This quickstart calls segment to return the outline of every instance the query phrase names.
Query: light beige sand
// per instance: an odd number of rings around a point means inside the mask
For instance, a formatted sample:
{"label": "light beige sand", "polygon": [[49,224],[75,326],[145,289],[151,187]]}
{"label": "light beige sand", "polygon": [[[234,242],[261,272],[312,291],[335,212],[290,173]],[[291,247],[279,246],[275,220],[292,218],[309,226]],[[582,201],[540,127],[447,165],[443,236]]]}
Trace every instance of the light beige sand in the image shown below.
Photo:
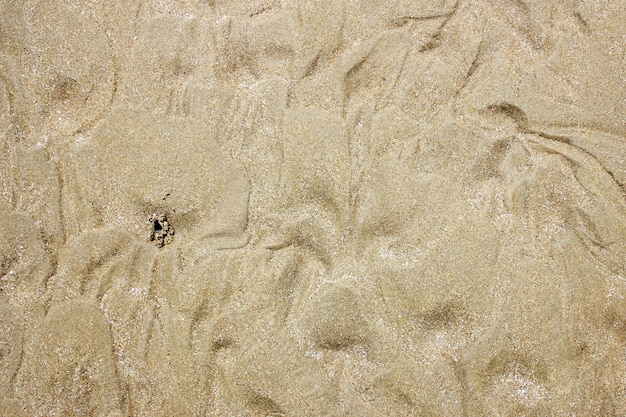
{"label": "light beige sand", "polygon": [[619,0],[439,0],[126,0],[122,1],[0,0],[0,416],[626,416],[626,4]]}

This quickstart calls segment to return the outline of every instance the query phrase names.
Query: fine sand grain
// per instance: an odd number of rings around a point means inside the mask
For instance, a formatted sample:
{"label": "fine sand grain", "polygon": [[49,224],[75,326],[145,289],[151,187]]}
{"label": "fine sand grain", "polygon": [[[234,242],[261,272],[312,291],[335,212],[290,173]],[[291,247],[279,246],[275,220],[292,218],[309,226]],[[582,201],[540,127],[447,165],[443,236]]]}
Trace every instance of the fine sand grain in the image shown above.
{"label": "fine sand grain", "polygon": [[585,0],[223,0],[0,0],[0,417],[307,416],[369,417],[386,416],[626,416],[626,6],[623,1]]}

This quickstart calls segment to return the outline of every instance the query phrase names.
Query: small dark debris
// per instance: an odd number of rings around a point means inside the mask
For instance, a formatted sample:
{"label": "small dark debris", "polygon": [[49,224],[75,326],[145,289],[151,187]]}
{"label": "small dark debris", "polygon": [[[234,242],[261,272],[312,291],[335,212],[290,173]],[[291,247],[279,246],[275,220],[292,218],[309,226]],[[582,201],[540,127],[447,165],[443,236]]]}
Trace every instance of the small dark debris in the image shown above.
{"label": "small dark debris", "polygon": [[211,351],[216,352],[223,349],[226,349],[234,345],[234,341],[231,339],[227,337],[219,336],[213,343]]}
{"label": "small dark debris", "polygon": [[156,246],[160,248],[168,244],[172,243],[175,232],[164,213],[156,213],[151,215],[149,219],[150,227],[150,235],[149,240],[154,242]]}

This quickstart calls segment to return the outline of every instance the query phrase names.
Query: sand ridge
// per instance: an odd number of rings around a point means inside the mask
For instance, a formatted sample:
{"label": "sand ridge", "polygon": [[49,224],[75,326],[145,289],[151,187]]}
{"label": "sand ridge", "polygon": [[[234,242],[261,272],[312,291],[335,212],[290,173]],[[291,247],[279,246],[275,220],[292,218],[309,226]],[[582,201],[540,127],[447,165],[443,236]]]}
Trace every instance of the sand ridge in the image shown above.
{"label": "sand ridge", "polygon": [[626,84],[623,77],[626,10],[619,1],[443,1],[125,0],[120,2],[56,0],[0,1],[0,416],[535,416],[626,416]]}

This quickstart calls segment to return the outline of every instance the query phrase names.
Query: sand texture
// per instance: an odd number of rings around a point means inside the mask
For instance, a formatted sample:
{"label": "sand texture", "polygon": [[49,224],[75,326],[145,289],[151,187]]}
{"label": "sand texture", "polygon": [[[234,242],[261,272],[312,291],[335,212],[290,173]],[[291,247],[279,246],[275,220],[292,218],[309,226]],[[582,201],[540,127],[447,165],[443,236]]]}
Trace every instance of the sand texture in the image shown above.
{"label": "sand texture", "polygon": [[0,417],[304,416],[341,417],[626,416],[626,2],[613,0],[0,0]]}

